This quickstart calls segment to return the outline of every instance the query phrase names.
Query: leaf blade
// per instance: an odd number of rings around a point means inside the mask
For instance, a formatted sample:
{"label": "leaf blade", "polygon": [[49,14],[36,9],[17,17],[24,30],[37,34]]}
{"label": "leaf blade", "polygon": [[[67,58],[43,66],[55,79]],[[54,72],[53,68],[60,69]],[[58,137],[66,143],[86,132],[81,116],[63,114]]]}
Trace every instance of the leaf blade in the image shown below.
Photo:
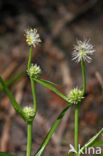
{"label": "leaf blade", "polygon": [[0,156],[15,156],[15,155],[4,152],[0,152]]}
{"label": "leaf blade", "polygon": [[70,152],[64,156],[71,156],[72,153],[73,155],[73,152]]}
{"label": "leaf blade", "polygon": [[100,156],[103,156],[103,152],[102,151]]}
{"label": "leaf blade", "polygon": [[43,79],[39,79],[47,83],[55,86],[59,86],[59,84],[57,84],[51,81]]}
{"label": "leaf blade", "polygon": [[41,79],[32,78],[34,79],[32,80],[36,80],[35,81],[41,84],[47,88],[54,92],[63,99],[67,102],[69,102],[68,99],[68,97],[67,97],[62,93],[50,84],[45,81]]}
{"label": "leaf blade", "polygon": [[52,127],[49,131],[47,136],[45,138],[41,146],[34,155],[35,156],[41,156],[49,141],[52,135],[56,129],[62,119],[66,112],[70,107],[72,104],[68,104],[64,109],[59,115],[56,120],[52,126]]}
{"label": "leaf blade", "polygon": [[87,148],[91,147],[94,142],[95,144],[96,139],[103,133],[103,127],[99,132],[88,141],[80,150],[79,155],[80,156],[85,149],[86,148]]}
{"label": "leaf blade", "polygon": [[97,141],[92,144],[90,145],[93,146],[103,146],[103,141]]}
{"label": "leaf blade", "polygon": [[14,97],[10,91],[5,83],[1,77],[0,78],[0,82],[2,85],[4,89],[10,100],[12,105],[16,111],[20,114],[25,121],[26,121],[26,116],[23,111],[19,104],[17,103]]}

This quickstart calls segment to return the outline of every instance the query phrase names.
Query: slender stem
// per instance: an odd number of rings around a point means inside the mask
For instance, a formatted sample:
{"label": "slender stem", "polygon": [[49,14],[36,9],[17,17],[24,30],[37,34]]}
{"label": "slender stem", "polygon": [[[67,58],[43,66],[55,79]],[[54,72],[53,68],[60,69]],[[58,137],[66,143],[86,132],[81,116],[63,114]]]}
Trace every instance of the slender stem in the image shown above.
{"label": "slender stem", "polygon": [[[79,104],[76,104],[75,107],[75,136],[74,140],[75,144],[75,150],[78,152],[78,140],[79,126]],[[75,156],[78,156],[78,153],[77,154],[76,152]]]}
{"label": "slender stem", "polygon": [[36,94],[35,85],[35,81],[31,78],[30,77],[32,91],[33,99],[34,111],[34,112],[36,116],[37,107],[37,103]]}
{"label": "slender stem", "polygon": [[[36,102],[37,103],[36,97],[35,84],[35,83],[31,77],[30,76],[31,85],[33,98],[34,112],[36,115],[37,106]],[[32,47],[31,45],[30,49],[28,63],[28,70],[31,66],[31,62],[32,56]]]}
{"label": "slender stem", "polygon": [[32,47],[31,45],[30,49],[28,62],[28,69],[29,69],[31,65],[32,53]]}
{"label": "slender stem", "polygon": [[[78,156],[78,137],[79,135],[78,136],[79,132],[79,105],[78,103],[75,107],[75,149],[77,152],[75,155],[76,156]],[[84,60],[82,57],[81,62],[82,75],[83,81],[83,90],[82,88],[83,96],[85,94],[86,90],[86,80],[85,67]]]}
{"label": "slender stem", "polygon": [[86,79],[85,68],[84,59],[82,57],[81,62],[81,67],[82,71],[83,83],[83,94],[85,94],[86,90]]}
{"label": "slender stem", "polygon": [[27,128],[27,151],[26,156],[31,156],[31,152],[32,144],[32,123],[28,123]]}

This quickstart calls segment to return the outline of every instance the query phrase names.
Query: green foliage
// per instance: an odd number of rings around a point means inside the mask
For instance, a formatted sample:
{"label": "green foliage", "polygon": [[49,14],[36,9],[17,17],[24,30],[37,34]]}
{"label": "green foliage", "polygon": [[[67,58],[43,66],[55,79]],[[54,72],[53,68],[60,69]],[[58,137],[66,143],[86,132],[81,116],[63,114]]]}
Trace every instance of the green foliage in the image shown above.
{"label": "green foliage", "polygon": [[46,87],[47,88],[54,92],[63,99],[67,102],[69,102],[68,97],[66,96],[54,87],[51,85],[51,83],[45,80],[33,78],[35,79],[32,79]]}
{"label": "green foliage", "polygon": [[[35,28],[33,29],[28,29],[25,33],[27,43],[30,47],[29,57],[27,67],[28,74],[30,79],[32,92],[33,100],[33,108],[31,107],[26,106],[23,110],[20,106],[16,101],[14,97],[10,91],[7,86],[14,83],[16,81],[23,75],[24,75],[24,72],[19,74],[9,81],[5,82],[4,82],[2,78],[0,76],[0,81],[1,85],[0,86],[0,90],[4,89],[10,100],[12,104],[12,105],[16,111],[27,123],[27,128],[28,126],[27,133],[27,156],[31,156],[32,140],[32,123],[36,114],[37,110],[37,104],[36,95],[35,84],[36,82],[51,90],[68,103],[61,113],[59,115],[49,131],[47,135],[43,141],[40,147],[34,155],[35,156],[41,156],[43,153],[48,143],[54,132],[60,123],[63,117],[72,104],[76,104],[75,107],[75,132],[74,136],[75,150],[78,152],[74,154],[76,155],[74,156],[81,156],[82,152],[87,148],[91,147],[92,146],[103,146],[103,141],[96,141],[98,138],[103,132],[103,128],[91,139],[79,150],[78,148],[79,120],[79,105],[81,101],[84,97],[86,90],[86,82],[85,65],[85,61],[89,62],[91,61],[91,57],[90,57],[94,52],[93,46],[90,44],[88,40],[83,41],[85,42],[79,41],[77,41],[77,45],[74,47],[73,60],[76,60],[76,62],[81,62],[81,68],[82,72],[83,84],[82,91],[76,88],[71,91],[68,97],[61,93],[57,88],[53,87],[58,85],[54,83],[47,80],[39,79],[40,73],[41,75],[41,70],[39,66],[35,65],[31,65],[32,57],[32,49],[41,42],[41,41],[38,34],[36,29]],[[3,152],[0,152],[0,156],[14,156],[14,155]],[[65,156],[70,156],[74,152],[70,152]],[[103,153],[101,153],[101,156],[103,156]]]}
{"label": "green foliage", "polygon": [[79,156],[81,156],[81,153],[86,149],[84,148],[88,148],[92,146],[93,146],[94,143],[94,146],[96,141],[103,132],[103,127],[99,132],[86,143],[80,150]]}
{"label": "green foliage", "polygon": [[59,115],[58,117],[52,126],[48,134],[44,140],[42,144],[38,150],[34,155],[35,156],[41,156],[43,152],[46,147],[46,146],[50,139],[52,135],[56,129],[63,117],[68,109],[70,108],[71,104],[68,104],[64,109]]}
{"label": "green foliage", "polygon": [[59,86],[60,85],[53,82],[47,80],[41,79],[39,80],[41,80],[45,83],[50,84],[55,86]]}
{"label": "green foliage", "polygon": [[15,155],[4,152],[0,152],[0,156],[15,156]]}
{"label": "green foliage", "polygon": [[12,105],[16,111],[16,113],[17,111],[19,115],[20,114],[25,121],[28,121],[28,118],[27,117],[20,106],[16,101],[14,97],[10,91],[5,83],[1,77],[0,78],[0,82],[2,85],[4,89],[10,100]]}
{"label": "green foliage", "polygon": [[[19,80],[25,75],[25,71],[23,71],[15,75],[11,78],[5,81],[6,85],[9,86],[14,84]],[[2,91],[4,89],[2,85],[0,85],[0,91]]]}
{"label": "green foliage", "polygon": [[103,141],[95,141],[91,146],[91,147],[96,146],[103,146]]}
{"label": "green foliage", "polygon": [[69,153],[64,156],[70,156],[74,153],[73,152],[69,152]]}

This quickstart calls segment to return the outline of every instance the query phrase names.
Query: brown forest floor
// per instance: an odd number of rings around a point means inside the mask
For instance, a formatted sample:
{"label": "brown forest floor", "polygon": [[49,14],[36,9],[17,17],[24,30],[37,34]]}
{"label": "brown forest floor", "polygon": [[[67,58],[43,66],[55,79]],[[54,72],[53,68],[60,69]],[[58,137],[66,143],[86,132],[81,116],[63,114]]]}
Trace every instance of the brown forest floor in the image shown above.
{"label": "brown forest floor", "polygon": [[[0,49],[0,73],[5,80],[13,76],[17,73],[26,69],[28,53],[28,48],[25,42],[24,30],[29,27],[36,27],[38,30],[42,39],[42,44],[33,51],[33,58],[32,62],[40,65],[43,72],[41,76],[43,78],[61,84],[60,90],[66,94],[68,94],[71,88],[78,86],[81,87],[82,83],[81,71],[80,64],[75,64],[72,60],[72,56],[73,46],[78,38],[79,39],[90,38],[96,50],[95,55],[91,64],[86,64],[87,82],[87,91],[85,100],[82,103],[80,107],[80,132],[79,143],[82,145],[100,129],[103,125],[103,2],[98,0],[77,0],[53,1],[49,0],[27,1],[22,0],[20,2],[13,0],[7,2],[2,0],[0,3]],[[4,92],[1,92],[0,99],[0,151],[5,151],[16,154],[18,156],[24,156],[26,149],[26,125],[20,117],[20,116],[16,114]],[[33,129],[33,138],[32,155],[37,150],[60,111],[65,107],[66,103],[49,90],[37,84],[36,88],[37,92],[37,98],[38,108],[37,115],[34,122]],[[68,152],[70,143],[74,144],[73,138],[74,128],[74,105],[67,113],[51,139],[44,153],[44,156],[64,156]],[[26,73],[25,76],[12,86],[10,88],[15,97],[22,107],[26,105],[32,105],[32,99],[30,83]],[[99,140],[103,140],[102,135]]]}

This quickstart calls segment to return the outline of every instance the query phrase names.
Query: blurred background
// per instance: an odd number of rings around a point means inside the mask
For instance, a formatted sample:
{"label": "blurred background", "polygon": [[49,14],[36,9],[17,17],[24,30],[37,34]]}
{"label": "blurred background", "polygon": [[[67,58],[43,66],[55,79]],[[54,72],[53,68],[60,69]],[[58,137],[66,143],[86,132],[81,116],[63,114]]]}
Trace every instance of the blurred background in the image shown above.
{"label": "blurred background", "polygon": [[[38,31],[41,37],[42,42],[38,47],[33,50],[33,57],[32,62],[40,65],[42,72],[41,78],[47,79],[59,84],[60,84],[59,89],[62,93],[68,94],[70,90],[75,87],[81,87],[82,83],[81,70],[80,64],[77,64],[72,61],[72,55],[73,47],[77,39],[83,40],[88,38],[96,50],[93,60],[91,64],[86,64],[87,86],[86,99],[81,103],[80,110],[80,132],[79,143],[82,145],[100,130],[103,126],[103,1],[97,0],[55,0],[57,1],[49,0],[20,0],[22,1],[14,0],[0,0],[0,73],[3,78],[8,84],[13,94],[22,107],[28,105],[32,106],[32,97],[29,79],[26,72],[26,68],[29,52],[29,48],[25,41],[24,31],[28,28],[37,28]],[[13,153],[19,156],[25,156],[26,146],[26,125],[19,115],[13,109],[7,96],[3,91],[2,87],[0,85],[0,151],[3,151]],[[37,115],[34,121],[33,130],[33,139],[32,154],[38,149],[44,138],[47,135],[48,131],[60,112],[66,105],[66,103],[52,92],[37,83],[36,87],[37,95]],[[70,143],[74,145],[74,105],[66,114],[50,141],[44,153],[45,156],[63,156],[68,152]],[[102,135],[99,140],[103,140]]]}

